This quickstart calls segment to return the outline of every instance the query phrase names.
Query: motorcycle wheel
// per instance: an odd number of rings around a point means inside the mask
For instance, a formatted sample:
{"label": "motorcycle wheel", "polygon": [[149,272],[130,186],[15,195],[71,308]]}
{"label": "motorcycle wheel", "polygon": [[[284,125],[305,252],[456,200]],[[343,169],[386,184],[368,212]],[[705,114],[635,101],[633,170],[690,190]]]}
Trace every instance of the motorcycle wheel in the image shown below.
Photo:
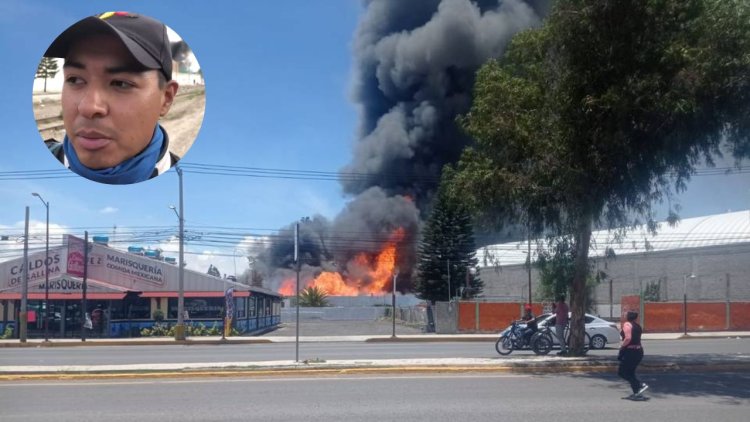
{"label": "motorcycle wheel", "polygon": [[540,335],[532,339],[532,349],[536,355],[547,355],[552,349],[552,342],[551,338],[545,335]]}
{"label": "motorcycle wheel", "polygon": [[498,353],[503,356],[508,355],[513,351],[513,342],[511,338],[507,335],[505,335],[498,339],[496,343],[495,347]]}

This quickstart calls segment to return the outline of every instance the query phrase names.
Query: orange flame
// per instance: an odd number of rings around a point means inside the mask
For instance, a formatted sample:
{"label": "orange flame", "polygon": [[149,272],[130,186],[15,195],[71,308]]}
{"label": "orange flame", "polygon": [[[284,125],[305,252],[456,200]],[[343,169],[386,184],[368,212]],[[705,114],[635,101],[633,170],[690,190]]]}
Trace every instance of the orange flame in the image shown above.
{"label": "orange flame", "polygon": [[[347,268],[356,269],[356,275],[351,275],[345,279],[339,272],[323,272],[314,279],[306,282],[304,288],[315,286],[332,296],[351,296],[387,293],[386,287],[391,284],[397,258],[397,245],[406,237],[404,228],[398,228],[392,233],[383,249],[375,257],[371,257],[366,253],[359,253],[348,262]],[[287,296],[295,295],[294,280],[288,280],[283,282],[279,290],[280,294]]]}
{"label": "orange flame", "polygon": [[294,296],[296,295],[295,288],[295,280],[293,279],[283,281],[279,289],[278,293],[284,296]]}

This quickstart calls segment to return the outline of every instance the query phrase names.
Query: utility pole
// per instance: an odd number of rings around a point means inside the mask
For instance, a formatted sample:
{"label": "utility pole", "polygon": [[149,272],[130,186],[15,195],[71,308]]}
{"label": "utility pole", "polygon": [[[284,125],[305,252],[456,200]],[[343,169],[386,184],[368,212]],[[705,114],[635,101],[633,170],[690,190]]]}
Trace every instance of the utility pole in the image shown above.
{"label": "utility pole", "polygon": [[532,262],[531,251],[530,228],[530,224],[528,229],[527,227],[528,250],[528,303],[530,307],[532,303],[532,287],[531,266]]}
{"label": "utility pole", "polygon": [[88,319],[87,316],[87,283],[88,261],[89,261],[88,254],[89,247],[88,238],[88,231],[84,231],[84,268],[83,272],[82,293],[82,311],[83,323],[81,329],[81,341],[84,342],[86,341],[86,328],[85,326]]}
{"label": "utility pole", "polygon": [[295,336],[295,362],[299,362],[299,334],[300,314],[299,310],[300,292],[300,271],[299,248],[299,223],[295,223],[294,242],[294,261],[296,273],[296,313]]}
{"label": "utility pole", "polygon": [[451,278],[450,263],[450,259],[448,259],[447,262],[448,285],[448,301],[450,304],[452,296],[451,291]]}
{"label": "utility pole", "polygon": [[45,255],[45,291],[44,310],[45,308],[44,317],[44,341],[49,342],[49,317],[50,313],[49,298],[49,229],[49,202],[45,202],[39,193],[32,193],[32,196],[37,196],[45,206],[46,210],[46,232]]}
{"label": "utility pole", "polygon": [[21,308],[19,312],[19,338],[21,343],[25,343],[27,339],[27,327],[28,315],[27,310],[28,288],[28,272],[29,268],[28,261],[28,250],[29,228],[29,207],[26,205],[25,212],[25,225],[24,238],[23,271],[22,293],[21,298]]}
{"label": "utility pole", "polygon": [[396,289],[397,279],[399,272],[398,268],[395,269],[393,276],[392,304],[392,338],[396,338]]}
{"label": "utility pole", "polygon": [[183,188],[183,173],[180,167],[176,165],[175,169],[178,175],[179,183],[179,213],[172,207],[177,214],[179,222],[179,264],[178,287],[178,299],[177,322],[175,329],[175,341],[185,341],[184,310],[184,227],[184,211]]}

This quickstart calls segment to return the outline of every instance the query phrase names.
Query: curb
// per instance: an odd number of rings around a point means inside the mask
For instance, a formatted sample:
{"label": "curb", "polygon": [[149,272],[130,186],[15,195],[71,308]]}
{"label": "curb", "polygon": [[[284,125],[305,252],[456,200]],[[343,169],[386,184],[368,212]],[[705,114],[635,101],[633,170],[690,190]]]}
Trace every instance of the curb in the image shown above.
{"label": "curb", "polygon": [[[305,363],[301,364],[263,367],[259,366],[238,366],[174,369],[170,370],[158,369],[139,369],[71,371],[64,370],[7,372],[0,374],[0,381],[39,380],[72,380],[127,379],[183,378],[238,377],[328,376],[347,375],[411,374],[492,373],[541,374],[561,374],[616,373],[618,365],[616,361],[595,360],[574,362],[570,365],[557,361],[536,363],[532,362],[511,364],[447,364],[369,365],[365,362],[352,364]],[[640,373],[721,372],[750,372],[750,362],[687,363],[671,362],[646,364],[639,367]]]}
{"label": "curb", "polygon": [[256,339],[226,340],[194,340],[190,339],[184,340],[165,340],[159,341],[139,340],[107,341],[72,341],[60,342],[52,341],[46,342],[42,341],[26,342],[0,343],[0,348],[29,348],[37,348],[80,347],[94,346],[96,347],[109,346],[142,346],[165,345],[180,345],[184,346],[197,345],[221,345],[244,344],[268,344],[274,342],[266,338],[258,338]]}
{"label": "curb", "polygon": [[[73,340],[65,341],[43,341],[35,340],[22,343],[18,340],[0,341],[0,348],[25,347],[54,347],[111,346],[142,346],[165,345],[180,345],[184,346],[197,345],[265,344],[289,342],[294,341],[280,340],[274,337],[256,337],[234,338],[224,340],[216,339],[203,339],[196,337],[180,341],[169,338],[152,339],[144,338],[115,340],[87,339],[88,341]],[[493,343],[497,341],[497,335],[484,336],[452,336],[448,337],[418,336],[398,336],[394,337],[386,336],[368,337],[363,339],[351,340],[346,335],[338,338],[332,337],[324,342],[342,342],[355,341],[369,343],[420,343],[443,342],[482,342]],[[719,335],[683,335],[671,338],[652,338],[647,341],[682,340],[740,339],[749,339],[750,335],[744,334],[734,335],[730,333],[723,333]],[[306,343],[313,342],[309,339],[300,339],[300,343]]]}

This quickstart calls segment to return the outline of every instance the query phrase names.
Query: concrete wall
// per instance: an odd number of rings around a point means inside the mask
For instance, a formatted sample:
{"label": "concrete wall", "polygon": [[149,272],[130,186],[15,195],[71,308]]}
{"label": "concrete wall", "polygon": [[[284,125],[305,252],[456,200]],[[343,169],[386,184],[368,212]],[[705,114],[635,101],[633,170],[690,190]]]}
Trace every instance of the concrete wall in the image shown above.
{"label": "concrete wall", "polygon": [[[697,277],[687,279],[686,290],[689,300],[702,301],[724,301],[728,298],[734,301],[750,300],[750,243],[731,245],[623,255],[607,260],[596,260],[594,268],[606,272],[610,279],[597,286],[594,293],[595,301],[599,315],[609,317],[609,305],[615,306],[620,304],[621,297],[625,295],[638,295],[649,283],[654,282],[660,286],[660,301],[677,301],[683,298],[683,277],[693,274]],[[493,301],[528,301],[528,269],[521,264],[502,267],[486,267],[481,269],[481,277],[485,284],[483,297]],[[532,297],[538,289],[538,271],[532,268]],[[615,317],[619,314],[613,310]]]}
{"label": "concrete wall", "polygon": [[[300,320],[316,320],[337,321],[335,320],[364,321],[376,320],[385,316],[385,309],[389,309],[382,307],[358,307],[354,308],[350,307],[320,307],[312,308],[300,307]],[[292,308],[287,307],[281,309],[281,322],[296,322],[296,308]]]}
{"label": "concrete wall", "polygon": [[454,334],[458,332],[457,326],[458,316],[458,307],[457,303],[451,302],[437,302],[433,308],[435,320],[435,332],[438,334]]}

